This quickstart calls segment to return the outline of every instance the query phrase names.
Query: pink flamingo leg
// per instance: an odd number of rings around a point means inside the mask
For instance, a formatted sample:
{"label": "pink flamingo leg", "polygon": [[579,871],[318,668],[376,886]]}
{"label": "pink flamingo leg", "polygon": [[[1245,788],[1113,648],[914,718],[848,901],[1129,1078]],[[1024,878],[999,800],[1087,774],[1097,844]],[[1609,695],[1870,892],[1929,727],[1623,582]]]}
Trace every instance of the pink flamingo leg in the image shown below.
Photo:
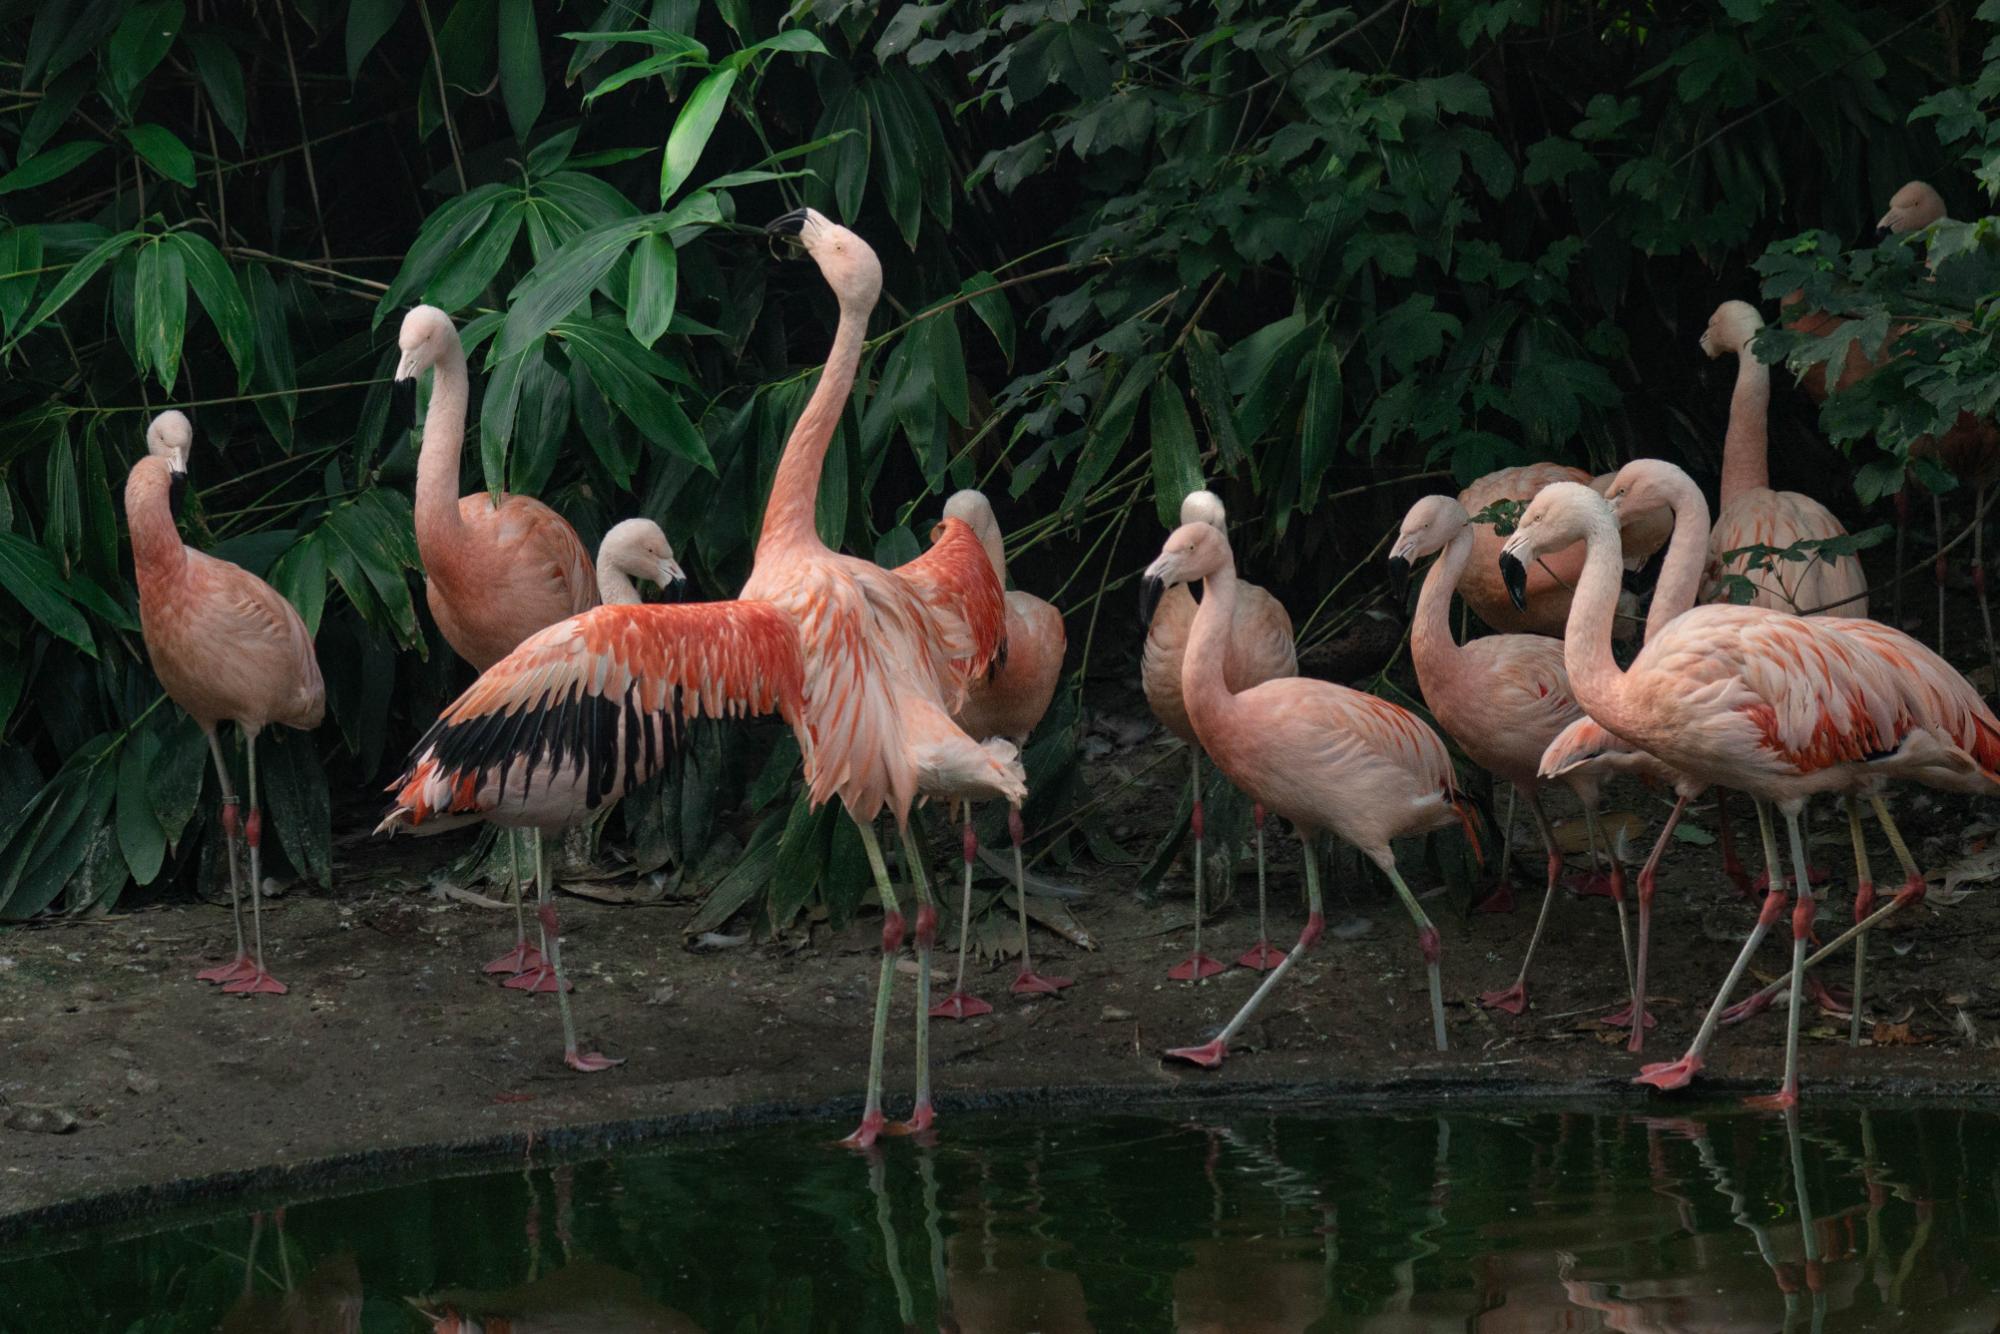
{"label": "pink flamingo leg", "polygon": [[1263,804],[1259,802],[1253,805],[1258,880],[1259,932],[1257,943],[1237,960],[1239,965],[1260,971],[1265,971],[1277,967],[1285,957],[1284,952],[1278,950],[1270,943],[1267,922],[1267,906],[1264,835],[1267,812]]}
{"label": "pink flamingo leg", "polygon": [[[1602,1022],[1618,1026],[1630,1024],[1633,1030],[1627,1049],[1633,1052],[1643,1051],[1644,1029],[1657,1023],[1649,1012],[1643,1012],[1650,936],[1650,918],[1658,866],[1668,843],[1691,798],[1684,794],[1679,797],[1638,879],[1639,909],[1639,936],[1633,980],[1632,1002],[1623,1012],[1603,1018]],[[1634,1013],[1643,1013],[1643,1023],[1632,1023]]]}
{"label": "pink flamingo leg", "polygon": [[[541,949],[520,973],[507,979],[503,984],[507,988],[536,993],[573,990],[573,985],[559,978],[550,958],[551,944],[547,928],[543,925]],[[531,853],[538,881],[543,867],[543,839],[540,829],[530,830]],[[538,904],[542,899],[538,888]]]}
{"label": "pink flamingo leg", "polygon": [[1677,1061],[1644,1066],[1633,1082],[1649,1084],[1664,1090],[1683,1087],[1703,1068],[1705,1055],[1726,1004],[1763,939],[1782,913],[1785,905],[1782,874],[1767,804],[1760,799],[1755,801],[1768,866],[1780,872],[1773,877],[1773,888],[1767,895],[1758,919],[1705,1016],[1703,1022],[1687,1052]]}
{"label": "pink flamingo leg", "polygon": [[1544,932],[1558,890],[1563,860],[1553,841],[1553,836],[1537,792],[1530,792],[1531,807],[1548,856],[1547,886],[1544,901],[1515,983],[1507,990],[1483,994],[1479,999],[1482,1005],[1518,1015],[1524,1012],[1527,1004],[1527,978],[1537,946]]}
{"label": "pink flamingo leg", "polygon": [[255,976],[255,969],[248,956],[241,919],[240,902],[240,876],[236,848],[240,822],[239,806],[226,761],[216,734],[211,730],[207,737],[218,776],[222,795],[221,816],[226,838],[233,915],[237,944],[235,958],[228,964],[197,973],[198,980],[220,983],[229,983]]}
{"label": "pink flamingo leg", "polygon": [[1194,946],[1190,955],[1168,971],[1170,979],[1180,981],[1198,981],[1225,971],[1225,965],[1204,954],[1200,946],[1204,914],[1203,869],[1204,812],[1200,782],[1200,750],[1190,746],[1193,773],[1192,784],[1191,833],[1193,838],[1194,914]]}
{"label": "pink flamingo leg", "polygon": [[931,1092],[929,1026],[930,1014],[930,970],[936,930],[937,914],[929,889],[923,851],[906,823],[901,830],[906,863],[918,907],[915,926],[915,941],[918,966],[916,1007],[916,1094],[911,1118],[890,1128],[892,1134],[920,1134],[930,1130],[935,1121]]}
{"label": "pink flamingo leg", "polygon": [[977,851],[977,837],[972,824],[970,802],[964,806],[963,841],[964,873],[961,906],[961,927],[958,957],[957,979],[952,993],[929,1011],[932,1017],[940,1018],[965,1019],[993,1012],[990,1003],[966,993],[963,985],[969,935],[970,903],[974,863]]}
{"label": "pink flamingo leg", "polygon": [[517,920],[517,940],[514,948],[483,966],[483,972],[516,975],[543,968],[545,961],[541,951],[528,942],[526,929],[516,830],[504,829],[501,834],[508,840],[511,897]]}
{"label": "pink flamingo leg", "polygon": [[1217,1068],[1228,1055],[1228,1044],[1303,954],[1319,939],[1324,929],[1324,917],[1315,846],[1309,834],[1301,829],[1309,899],[1309,920],[1297,943],[1276,968],[1268,973],[1252,995],[1217,1036],[1207,1044],[1167,1050],[1165,1057],[1189,1062],[1207,1068]]}
{"label": "pink flamingo leg", "polygon": [[558,1005],[565,1038],[564,1061],[572,1068],[585,1073],[596,1072],[624,1063],[625,1058],[609,1058],[597,1052],[579,1053],[568,993],[573,987],[562,977],[559,916],[553,897],[553,880],[544,843],[538,835],[535,848],[538,912]]}
{"label": "pink flamingo leg", "polygon": [[887,1026],[893,990],[895,962],[903,940],[904,920],[871,821],[856,820],[884,907],[881,964],[871,1042],[868,1082],[861,1125],[840,1143],[853,1148],[866,1149],[873,1145],[884,1130],[885,1118],[882,1109],[882,1085]]}
{"label": "pink flamingo leg", "polygon": [[[1858,926],[1865,923],[1873,911],[1876,894],[1862,829],[1858,802],[1853,794],[1849,794],[1846,801],[1856,864],[1856,893],[1854,907],[1854,920]],[[1864,929],[1858,936],[1856,942],[1850,1017],[1850,1047],[1859,1047],[1863,1024],[1867,937]]]}
{"label": "pink flamingo leg", "polygon": [[1797,899],[1793,914],[1794,937],[1790,1005],[1788,1017],[1784,1082],[1778,1093],[1745,1099],[1746,1106],[1766,1110],[1781,1110],[1795,1107],[1798,1101],[1797,1055],[1803,1007],[1806,951],[1815,910],[1803,838],[1800,829],[1797,809],[1786,809],[1785,814],[1798,884]]}
{"label": "pink flamingo leg", "polygon": [[289,989],[270,975],[265,965],[261,927],[261,813],[256,804],[257,788],[256,739],[255,732],[246,732],[249,812],[244,825],[249,856],[255,954],[254,973],[223,984],[223,991],[236,994],[285,994]]}
{"label": "pink flamingo leg", "polygon": [[[1029,949],[1029,934],[1022,847],[1024,840],[1024,830],[1018,807],[1009,810],[1009,830],[1014,852],[1015,880],[1022,938],[1022,962],[1020,971],[1010,989],[1013,994],[1053,994],[1074,984],[1072,978],[1039,974],[1033,970]],[[1221,965],[1217,964],[1214,971],[1221,971]]]}
{"label": "pink flamingo leg", "polygon": [[1716,788],[1716,811],[1719,841],[1724,873],[1729,880],[1735,895],[1747,901],[1755,898],[1755,889],[1747,871],[1736,854],[1732,825],[1727,814],[1727,789]]}

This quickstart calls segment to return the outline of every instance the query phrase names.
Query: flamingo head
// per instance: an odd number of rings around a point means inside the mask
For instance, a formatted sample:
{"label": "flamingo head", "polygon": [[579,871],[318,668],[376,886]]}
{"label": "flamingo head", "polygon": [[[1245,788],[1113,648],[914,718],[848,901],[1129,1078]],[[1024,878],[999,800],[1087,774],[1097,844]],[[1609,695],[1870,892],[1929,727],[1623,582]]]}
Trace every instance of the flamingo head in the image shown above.
{"label": "flamingo head", "polygon": [[1542,556],[1559,551],[1596,533],[1615,545],[1617,541],[1617,520],[1610,503],[1588,486],[1573,482],[1556,482],[1545,487],[1534,496],[1504,544],[1498,561],[1503,581],[1517,610],[1526,611],[1528,566]]}
{"label": "flamingo head", "polygon": [[1664,509],[1677,515],[1685,513],[1696,503],[1701,505],[1703,525],[1706,526],[1706,503],[1698,487],[1682,469],[1666,460],[1647,458],[1629,462],[1613,477],[1605,494],[1622,521],[1628,516]]}
{"label": "flamingo head", "polygon": [[684,599],[687,581],[684,572],[675,559],[670,544],[658,524],[648,518],[631,518],[614,525],[606,534],[599,548],[598,564],[618,570],[630,578],[650,581],[658,585],[670,601],[678,602]]}
{"label": "flamingo head", "polygon": [[883,286],[880,262],[871,247],[856,234],[811,208],[801,208],[780,216],[765,226],[768,233],[792,238],[818,265],[845,309],[872,310]]}
{"label": "flamingo head", "polygon": [[1441,494],[1423,497],[1414,504],[1406,516],[1388,558],[1388,573],[1392,594],[1400,607],[1405,601],[1409,576],[1416,561],[1442,550],[1469,526],[1469,518],[1463,506],[1453,497]]}
{"label": "flamingo head", "polygon": [[169,471],[169,504],[172,515],[178,520],[183,507],[188,484],[187,467],[193,436],[191,424],[185,415],[177,410],[168,410],[157,415],[149,425],[147,433],[148,455],[166,459]]}
{"label": "flamingo head", "polygon": [[1712,359],[1727,353],[1741,353],[1749,347],[1751,341],[1764,324],[1761,314],[1750,303],[1732,299],[1721,304],[1712,315],[1700,339],[1701,349]]}
{"label": "flamingo head", "polygon": [[[966,523],[980,540],[1003,587],[1007,583],[1003,536],[990,502],[981,491],[969,488],[960,490],[947,499],[943,512],[943,519],[956,518]],[[942,534],[933,530],[933,541]]]}
{"label": "flamingo head", "polygon": [[392,383],[392,410],[404,430],[413,429],[415,422],[416,378],[454,351],[463,357],[463,350],[456,327],[444,311],[434,306],[418,304],[405,316],[399,332],[398,343],[402,353]]}
{"label": "flamingo head", "polygon": [[1207,522],[1184,523],[1168,536],[1159,557],[1145,570],[1141,593],[1141,616],[1149,625],[1161,598],[1169,587],[1208,578],[1233,567],[1233,555],[1227,537],[1221,529]]}
{"label": "flamingo head", "polygon": [[1900,235],[1919,231],[1946,217],[1947,210],[1943,200],[1935,189],[1923,181],[1911,181],[1899,189],[1892,197],[1887,211],[1876,225],[1879,236]]}
{"label": "flamingo head", "polygon": [[1211,491],[1203,489],[1190,492],[1181,502],[1180,517],[1182,524],[1205,523],[1226,532],[1226,511],[1222,500]]}

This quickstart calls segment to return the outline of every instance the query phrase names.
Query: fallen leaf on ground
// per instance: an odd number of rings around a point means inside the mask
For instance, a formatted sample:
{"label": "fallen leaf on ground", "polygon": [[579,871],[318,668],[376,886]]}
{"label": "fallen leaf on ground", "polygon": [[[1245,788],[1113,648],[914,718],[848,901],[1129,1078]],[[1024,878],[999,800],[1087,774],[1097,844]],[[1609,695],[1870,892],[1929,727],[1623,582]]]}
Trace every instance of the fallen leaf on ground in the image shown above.
{"label": "fallen leaf on ground", "polygon": [[664,902],[665,897],[663,885],[655,885],[645,880],[615,884],[591,881],[559,882],[559,888],[568,893],[603,903],[618,905],[649,904]]}
{"label": "fallen leaf on ground", "polygon": [[1107,1005],[1102,1008],[1100,1015],[1100,1022],[1116,1022],[1129,1020],[1134,1017],[1133,1012],[1112,1006]]}
{"label": "fallen leaf on ground", "polygon": [[1873,1039],[1877,1046],[1916,1045],[1930,1042],[1934,1040],[1930,1035],[1920,1034],[1912,1035],[1909,1023],[1896,1023],[1878,1022],[1873,1029]]}

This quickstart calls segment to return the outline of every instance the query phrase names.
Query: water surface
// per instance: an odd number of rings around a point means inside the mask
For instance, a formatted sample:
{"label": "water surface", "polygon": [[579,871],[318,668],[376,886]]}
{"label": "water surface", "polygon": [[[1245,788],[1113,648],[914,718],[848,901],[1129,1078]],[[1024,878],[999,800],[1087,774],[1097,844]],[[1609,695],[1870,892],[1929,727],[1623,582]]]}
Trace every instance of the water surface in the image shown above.
{"label": "water surface", "polygon": [[1810,1110],[1799,1120],[1726,1111],[1680,1119],[1574,1114],[1347,1116],[1204,1114],[1198,1119],[953,1117],[936,1146],[897,1140],[866,1156],[828,1146],[837,1128],[798,1126],[687,1141],[595,1161],[404,1184],[24,1258],[0,1254],[0,1329],[9,1334],[346,1334],[455,1328],[497,1334],[749,1334],[764,1331],[1273,1331],[1760,1334],[1795,1330],[1990,1334],[2000,1315],[2000,1123],[1990,1112]]}

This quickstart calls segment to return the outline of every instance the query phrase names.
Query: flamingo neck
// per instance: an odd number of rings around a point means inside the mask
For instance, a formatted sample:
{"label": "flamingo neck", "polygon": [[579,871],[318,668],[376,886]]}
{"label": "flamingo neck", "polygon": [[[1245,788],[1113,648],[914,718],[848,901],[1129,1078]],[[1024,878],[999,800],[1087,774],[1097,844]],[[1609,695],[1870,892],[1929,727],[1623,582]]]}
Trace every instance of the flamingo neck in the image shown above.
{"label": "flamingo neck", "polygon": [[624,569],[614,563],[600,561],[596,568],[599,601],[601,605],[636,605],[643,601],[634,582]]}
{"label": "flamingo neck", "polygon": [[1770,368],[1758,360],[1747,343],[1739,352],[1739,365],[1725,441],[1721,485],[1721,505],[1726,509],[1735,499],[1751,491],[1769,489],[1768,448],[1768,415],[1771,393]]}
{"label": "flamingo neck", "polygon": [[816,504],[823,461],[841,414],[851,394],[863,348],[869,312],[843,301],[833,344],[815,390],[794,427],[773,480],[759,538],[757,558],[781,551],[826,551],[816,527]]}
{"label": "flamingo neck", "polygon": [[1668,502],[1674,516],[1674,528],[1654,591],[1646,625],[1645,642],[1649,644],[1663,627],[1694,606],[1708,557],[1710,518],[1707,503],[1698,486],[1684,476],[1672,480]]}
{"label": "flamingo neck", "polygon": [[150,456],[139,461],[129,474],[124,500],[136,571],[143,592],[148,583],[178,575],[187,565],[186,550],[172,516],[170,501],[171,476],[166,460]]}
{"label": "flamingo neck", "polygon": [[1571,603],[1564,639],[1564,663],[1576,700],[1597,723],[1624,736],[1620,723],[1624,713],[1626,677],[1612,654],[1613,624],[1621,586],[1622,556],[1616,521],[1608,511],[1593,511],[1585,517],[1586,558]]}
{"label": "flamingo neck", "polygon": [[431,396],[424,423],[415,494],[415,529],[427,563],[463,525],[458,503],[458,488],[469,393],[467,365],[462,345],[452,337],[435,363]]}
{"label": "flamingo neck", "polygon": [[1449,620],[1451,598],[1471,557],[1475,533],[1468,525],[1445,546],[1423,582],[1411,628],[1411,658],[1428,695],[1433,690],[1429,682],[1436,681],[1440,688],[1448,690],[1464,651],[1452,635]]}
{"label": "flamingo neck", "polygon": [[1232,560],[1204,579],[1203,593],[1192,622],[1183,660],[1182,679],[1183,700],[1198,737],[1204,732],[1218,736],[1226,730],[1226,718],[1236,698],[1225,682],[1224,663],[1238,595],[1238,583]]}

